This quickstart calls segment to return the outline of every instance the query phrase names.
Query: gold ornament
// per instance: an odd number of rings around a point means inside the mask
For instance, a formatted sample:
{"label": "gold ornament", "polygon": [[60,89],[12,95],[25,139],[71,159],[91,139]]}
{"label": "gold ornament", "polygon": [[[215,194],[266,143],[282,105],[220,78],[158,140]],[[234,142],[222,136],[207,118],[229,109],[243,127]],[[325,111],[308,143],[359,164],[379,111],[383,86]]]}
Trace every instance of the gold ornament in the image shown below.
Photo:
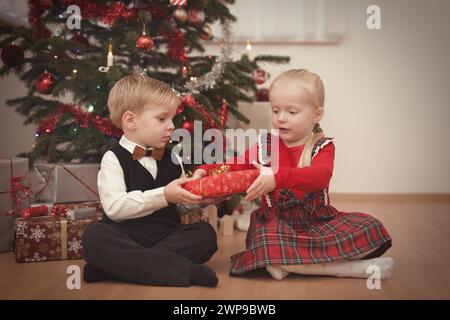
{"label": "gold ornament", "polygon": [[202,31],[202,35],[201,33],[200,38],[204,40],[208,40],[212,38],[212,31],[211,27],[207,24],[205,24],[201,29]]}
{"label": "gold ornament", "polygon": [[185,23],[188,18],[188,14],[187,14],[186,10],[180,7],[176,8],[178,9],[175,9],[172,15],[174,19],[178,22],[182,24]]}

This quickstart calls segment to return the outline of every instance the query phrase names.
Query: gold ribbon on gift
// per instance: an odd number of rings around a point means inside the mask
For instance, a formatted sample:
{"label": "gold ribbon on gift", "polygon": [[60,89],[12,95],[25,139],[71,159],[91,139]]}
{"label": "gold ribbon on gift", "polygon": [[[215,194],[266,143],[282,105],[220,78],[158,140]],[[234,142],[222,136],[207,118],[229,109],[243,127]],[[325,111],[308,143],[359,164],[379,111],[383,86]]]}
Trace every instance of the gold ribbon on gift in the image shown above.
{"label": "gold ribbon on gift", "polygon": [[67,219],[65,218],[61,218],[60,221],[60,225],[61,237],[60,242],[61,240],[61,258],[64,260],[68,259],[67,258],[67,254],[68,250],[67,245]]}
{"label": "gold ribbon on gift", "polygon": [[230,170],[230,166],[228,165],[221,165],[220,167],[213,169],[210,170],[209,175],[216,175],[224,173],[229,171]]}

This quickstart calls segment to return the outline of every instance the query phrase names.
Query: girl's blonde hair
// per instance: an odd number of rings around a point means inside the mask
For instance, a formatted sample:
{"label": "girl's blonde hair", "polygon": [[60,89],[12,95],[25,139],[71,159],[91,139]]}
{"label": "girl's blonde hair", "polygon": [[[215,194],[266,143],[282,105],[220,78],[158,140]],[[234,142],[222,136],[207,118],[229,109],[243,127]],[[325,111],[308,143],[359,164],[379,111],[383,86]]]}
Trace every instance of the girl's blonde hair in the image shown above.
{"label": "girl's blonde hair", "polygon": [[[307,92],[312,106],[316,111],[324,108],[325,92],[323,83],[320,77],[315,73],[310,72],[306,69],[292,69],[284,72],[274,79],[269,89],[269,94],[276,84],[283,80],[294,81]],[[311,158],[312,150],[316,142],[324,136],[323,131],[318,122],[314,127],[303,149],[298,165],[298,167],[307,167],[311,165],[312,156]]]}
{"label": "girl's blonde hair", "polygon": [[132,111],[138,113],[143,110],[145,106],[150,104],[154,106],[167,104],[174,105],[180,105],[180,99],[176,92],[166,83],[143,75],[135,74],[125,76],[125,77],[116,82],[110,91],[108,101],[108,106],[110,113],[110,118],[113,123],[120,128],[122,128],[122,116],[127,111]]}

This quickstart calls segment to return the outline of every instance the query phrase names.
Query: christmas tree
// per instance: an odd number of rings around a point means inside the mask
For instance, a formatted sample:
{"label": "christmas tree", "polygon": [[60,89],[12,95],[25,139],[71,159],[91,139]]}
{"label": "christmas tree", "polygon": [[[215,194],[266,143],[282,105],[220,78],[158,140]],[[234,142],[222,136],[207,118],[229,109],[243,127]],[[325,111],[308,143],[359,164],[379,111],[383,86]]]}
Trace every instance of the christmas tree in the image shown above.
{"label": "christmas tree", "polygon": [[[258,56],[251,60],[246,54],[234,62],[232,58],[232,38],[230,26],[235,19],[230,13],[227,6],[235,2],[230,0],[177,0],[135,1],[29,0],[29,27],[1,27],[1,57],[4,64],[0,69],[1,77],[14,72],[27,84],[28,94],[6,102],[25,117],[25,124],[32,123],[37,124],[36,141],[33,150],[20,155],[29,157],[32,163],[38,160],[53,162],[99,162],[102,156],[121,137],[121,131],[110,122],[107,102],[109,90],[117,80],[131,73],[140,73],[166,82],[185,97],[174,122],[176,127],[193,130],[193,120],[202,120],[204,128],[226,128],[228,113],[241,121],[249,122],[238,110],[238,102],[253,102],[257,89],[254,73],[261,70],[259,62],[287,63],[290,58],[275,56]],[[214,40],[210,25],[219,20],[222,30],[220,55],[208,55],[205,51],[204,44]]]}

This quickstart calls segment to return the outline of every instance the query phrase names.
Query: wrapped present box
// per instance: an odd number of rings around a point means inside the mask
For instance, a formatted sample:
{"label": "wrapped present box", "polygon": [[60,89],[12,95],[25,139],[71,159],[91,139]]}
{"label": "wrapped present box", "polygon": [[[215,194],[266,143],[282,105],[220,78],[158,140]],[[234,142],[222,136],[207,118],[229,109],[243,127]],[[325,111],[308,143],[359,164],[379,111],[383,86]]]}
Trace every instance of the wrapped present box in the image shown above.
{"label": "wrapped present box", "polygon": [[25,220],[21,218],[16,219],[15,245],[14,250],[17,262],[30,262],[71,259],[79,259],[83,258],[83,251],[81,239],[83,232],[88,224],[98,221],[100,217],[89,218],[72,221],[58,217],[47,216],[43,217],[36,217],[29,220]]}
{"label": "wrapped present box", "polygon": [[53,215],[57,215],[65,217],[69,220],[78,220],[82,219],[91,218],[95,216],[101,216],[103,212],[100,201],[94,201],[92,202],[70,203],[66,203],[56,204],[52,206],[51,213]]}
{"label": "wrapped present box", "polygon": [[74,202],[99,201],[97,182],[97,177],[100,166],[99,164],[73,164],[68,163],[64,164],[34,164],[33,190],[35,194],[35,201],[44,202],[63,203]]}
{"label": "wrapped present box", "polygon": [[29,206],[31,199],[31,190],[27,180],[29,168],[29,161],[27,158],[13,157],[11,158],[4,158],[0,159],[0,252],[10,251],[13,249],[14,233],[14,220],[16,216],[21,209]]}
{"label": "wrapped present box", "polygon": [[259,170],[251,170],[231,171],[210,175],[196,180],[190,181],[182,185],[183,188],[194,194],[203,196],[203,198],[215,198],[245,193],[246,191],[256,179],[259,175]]}
{"label": "wrapped present box", "polygon": [[77,208],[68,210],[66,214],[68,220],[78,220],[82,219],[91,218],[95,216],[98,212],[97,208],[93,207],[88,207],[84,208]]}
{"label": "wrapped present box", "polygon": [[[68,203],[62,203],[56,204],[49,202],[44,203],[40,202],[31,204],[29,208],[22,209],[20,212],[20,216],[26,220],[33,217],[41,215],[47,215],[63,217],[67,218],[69,220],[77,220],[81,219],[94,217],[96,215],[101,215],[103,211],[100,201],[92,201],[90,202]],[[40,209],[42,207],[46,208],[45,214],[41,214]]]}

